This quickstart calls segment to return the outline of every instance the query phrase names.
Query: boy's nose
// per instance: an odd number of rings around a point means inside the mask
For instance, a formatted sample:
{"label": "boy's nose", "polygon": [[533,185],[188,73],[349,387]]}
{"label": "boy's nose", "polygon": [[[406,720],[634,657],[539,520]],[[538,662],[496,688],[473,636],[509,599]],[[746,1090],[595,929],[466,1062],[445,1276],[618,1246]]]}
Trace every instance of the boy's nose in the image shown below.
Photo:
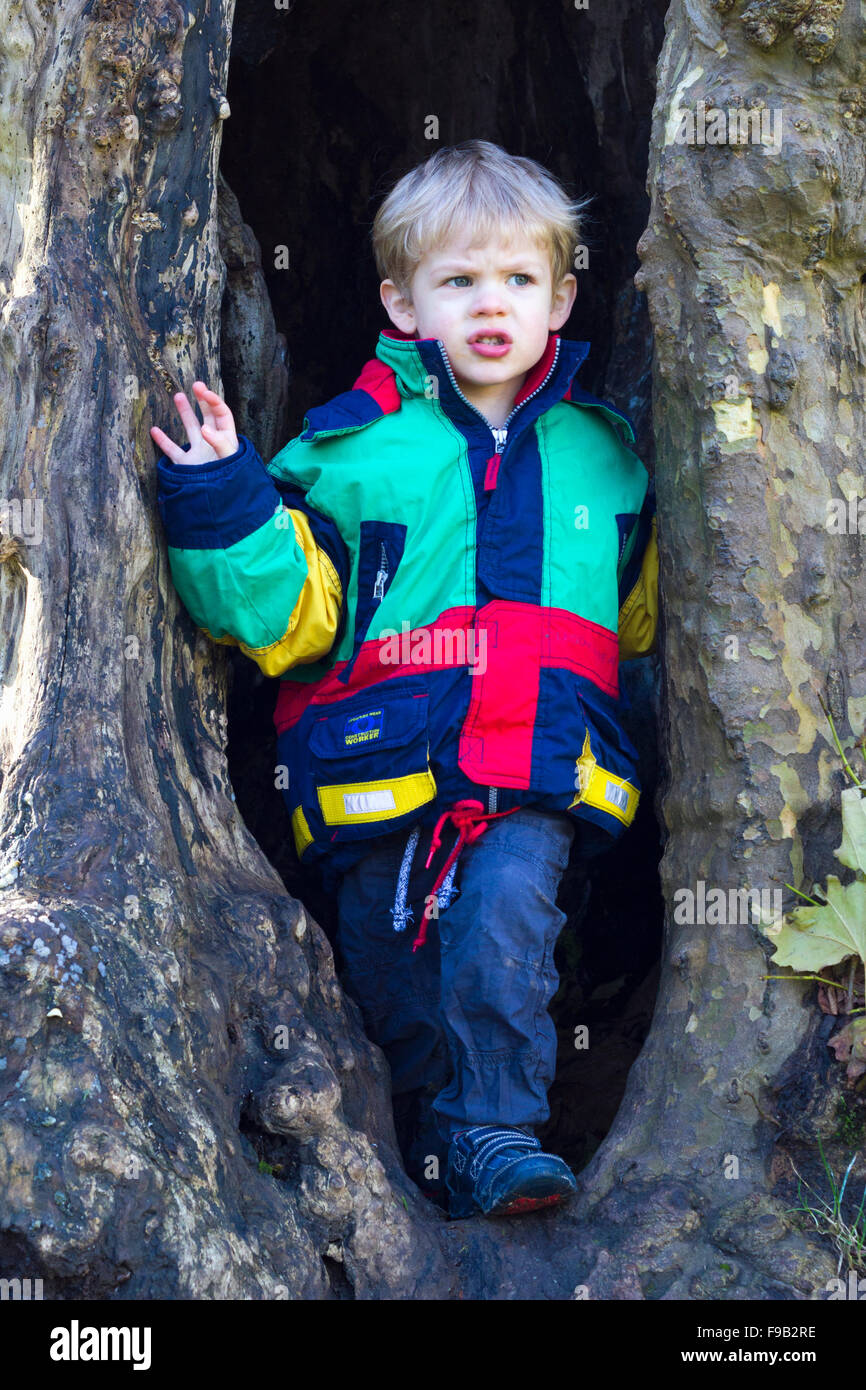
{"label": "boy's nose", "polygon": [[500,316],[504,317],[504,306],[493,298],[487,298],[478,302],[473,313],[473,317],[480,322],[485,322],[499,318]]}
{"label": "boy's nose", "polygon": [[501,288],[495,285],[478,285],[472,308],[473,316],[480,317],[504,311],[505,307],[504,294]]}

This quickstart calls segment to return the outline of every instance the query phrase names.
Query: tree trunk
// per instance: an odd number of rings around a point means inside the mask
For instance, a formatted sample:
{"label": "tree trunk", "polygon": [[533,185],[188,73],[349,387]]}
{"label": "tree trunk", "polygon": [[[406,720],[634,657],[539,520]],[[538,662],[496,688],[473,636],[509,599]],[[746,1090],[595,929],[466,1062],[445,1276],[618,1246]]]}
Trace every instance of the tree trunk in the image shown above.
{"label": "tree trunk", "polygon": [[[452,1276],[426,1204],[403,1174],[394,1147],[383,1059],[365,1040],[335,981],[330,948],[262,855],[237,813],[225,766],[225,657],[193,627],[173,593],[156,507],[155,457],[147,426],[171,416],[169,393],[201,376],[220,389],[218,328],[225,271],[217,251],[216,169],[232,6],[217,3],[187,28],[176,4],[67,5],[46,17],[28,4],[15,4],[0,44],[10,105],[0,149],[30,155],[4,171],[4,224],[12,228],[3,263],[2,497],[36,504],[44,522],[40,544],[7,511],[2,568],[3,686],[0,809],[3,860],[0,923],[4,1039],[0,1264],[4,1274],[43,1277],[46,1297],[324,1297],[351,1287],[358,1296],[447,1291]],[[243,1133],[247,1115],[258,1107],[274,1134],[266,1156]]]}
{"label": "tree trunk", "polygon": [[[858,94],[860,23],[840,6],[800,6],[823,14],[791,33],[773,17],[792,6],[675,1],[668,12],[651,137],[651,215],[638,249],[655,337],[654,408],[664,633],[663,763],[668,772],[660,807],[668,835],[660,872],[668,910],[660,987],[651,1034],[630,1073],[625,1099],[603,1147],[582,1175],[586,1202],[580,1222],[608,1233],[607,1248],[585,1280],[597,1297],[804,1297],[836,1274],[835,1251],[802,1235],[784,1210],[792,1205],[785,1149],[824,1130],[839,1076],[810,1104],[816,1119],[808,1134],[791,1113],[826,1071],[826,1050],[796,980],[766,981],[768,940],[754,925],[677,924],[671,911],[677,890],[801,887],[825,876],[839,835],[840,765],[818,697],[824,694],[849,752],[866,714],[866,669],[860,622],[863,572],[860,537],[840,537],[827,531],[827,499],[865,491],[857,446],[863,419],[863,106]],[[783,120],[782,146],[677,143],[683,107],[695,113],[701,100],[710,108],[765,106]]]}
{"label": "tree trunk", "polygon": [[[218,239],[217,176],[233,3],[223,0],[191,15],[170,0],[66,4],[49,12],[12,0],[0,48],[3,225],[0,517],[0,983],[4,1036],[0,1069],[0,1275],[43,1278],[46,1298],[571,1298],[578,1286],[592,1298],[804,1296],[835,1272],[835,1258],[793,1228],[772,1185],[780,1078],[817,1065],[816,1038],[796,984],[766,983],[765,941],[752,927],[667,927],[655,1021],[610,1134],[581,1176],[582,1198],[555,1218],[447,1224],[405,1176],[395,1142],[386,1066],[339,987],[325,933],[287,891],[239,816],[226,768],[226,659],[178,606],[159,523],[150,424],[174,421],[169,394],[201,377],[220,391],[220,308],[232,343],[269,314],[229,193],[223,194],[222,253],[236,275],[227,295]],[[642,272],[656,334],[655,405],[664,617],[665,898],[700,879],[723,888],[822,874],[833,837],[835,766],[816,698],[826,688],[833,711],[859,730],[866,707],[853,584],[860,551],[823,531],[824,497],[860,485],[855,452],[862,420],[862,162],[860,106],[841,100],[856,80],[856,21],[846,13],[834,53],[813,36],[762,50],[765,31],[691,1],[670,8],[652,138],[652,210]],[[779,154],[665,143],[673,105],[762,93],[792,115]],[[279,437],[285,408],[282,342],[270,323],[256,371],[261,442]],[[250,360],[235,353],[225,370],[249,407]],[[738,660],[724,659],[726,637],[739,636]],[[721,400],[733,374],[739,411]],[[750,401],[755,432],[737,435]]]}

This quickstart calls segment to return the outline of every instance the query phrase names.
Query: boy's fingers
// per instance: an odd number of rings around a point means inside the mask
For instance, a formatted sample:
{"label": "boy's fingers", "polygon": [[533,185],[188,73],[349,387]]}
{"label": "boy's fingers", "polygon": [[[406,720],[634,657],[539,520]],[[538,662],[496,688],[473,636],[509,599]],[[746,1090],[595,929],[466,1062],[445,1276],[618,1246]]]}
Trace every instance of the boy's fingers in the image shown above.
{"label": "boy's fingers", "polygon": [[200,444],[202,439],[200,422],[193,408],[184,393],[177,393],[175,403],[184,426],[189,444],[194,447]]}
{"label": "boy's fingers", "polygon": [[161,449],[164,454],[174,462],[184,461],[185,456],[184,451],[179,448],[159,427],[151,427],[150,433],[157,447]]}
{"label": "boy's fingers", "polygon": [[226,458],[237,452],[238,444],[236,437],[228,437],[226,431],[220,431],[214,427],[206,424],[202,428],[202,436],[205,441],[214,451],[219,458]]}
{"label": "boy's fingers", "polygon": [[212,410],[221,408],[226,408],[220,396],[209,388],[203,382],[194,382],[193,387],[199,404],[203,410]]}
{"label": "boy's fingers", "polygon": [[177,392],[174,397],[174,402],[185,428],[189,429],[190,425],[194,426],[197,431],[198,427],[198,420],[193,407],[184,392]]}
{"label": "boy's fingers", "polygon": [[193,384],[204,418],[209,424],[213,423],[217,429],[224,430],[233,426],[233,416],[223,399],[215,392],[206,387],[204,383],[198,382]]}
{"label": "boy's fingers", "polygon": [[205,382],[196,380],[193,384],[193,388],[197,390],[197,394],[201,393],[208,396],[215,401],[219,401],[222,399],[218,393],[209,388]]}
{"label": "boy's fingers", "polygon": [[[199,445],[203,439],[218,454],[220,435],[234,430],[233,416],[222,398],[200,381],[193,382],[193,393],[203,417],[203,424],[199,422],[194,407],[184,391],[174,393],[173,400],[186,432],[190,445]],[[188,454],[176,445],[156,426],[150,431],[155,441],[167,456],[175,462],[188,462]]]}

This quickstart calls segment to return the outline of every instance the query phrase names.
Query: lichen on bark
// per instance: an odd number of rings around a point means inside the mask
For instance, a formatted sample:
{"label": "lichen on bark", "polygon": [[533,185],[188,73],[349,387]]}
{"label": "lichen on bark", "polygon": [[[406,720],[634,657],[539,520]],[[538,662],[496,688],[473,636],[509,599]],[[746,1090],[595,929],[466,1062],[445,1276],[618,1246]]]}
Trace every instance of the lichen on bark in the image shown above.
{"label": "lichen on bark", "polygon": [[[815,64],[826,62],[833,52],[839,37],[840,18],[845,8],[845,0],[752,0],[740,11],[739,18],[748,39],[760,48],[769,49],[790,32],[793,32],[795,48],[807,62]],[[735,0],[711,0],[714,9],[725,15],[734,8]]]}

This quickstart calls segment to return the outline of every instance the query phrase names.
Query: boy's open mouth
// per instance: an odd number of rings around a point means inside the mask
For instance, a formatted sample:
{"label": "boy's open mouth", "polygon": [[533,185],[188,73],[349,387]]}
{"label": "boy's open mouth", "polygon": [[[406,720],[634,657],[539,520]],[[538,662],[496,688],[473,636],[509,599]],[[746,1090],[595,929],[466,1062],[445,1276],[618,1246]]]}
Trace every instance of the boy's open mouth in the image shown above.
{"label": "boy's open mouth", "polygon": [[504,332],[478,332],[470,336],[468,342],[470,347],[481,355],[488,356],[500,356],[509,350],[512,342],[510,335]]}

